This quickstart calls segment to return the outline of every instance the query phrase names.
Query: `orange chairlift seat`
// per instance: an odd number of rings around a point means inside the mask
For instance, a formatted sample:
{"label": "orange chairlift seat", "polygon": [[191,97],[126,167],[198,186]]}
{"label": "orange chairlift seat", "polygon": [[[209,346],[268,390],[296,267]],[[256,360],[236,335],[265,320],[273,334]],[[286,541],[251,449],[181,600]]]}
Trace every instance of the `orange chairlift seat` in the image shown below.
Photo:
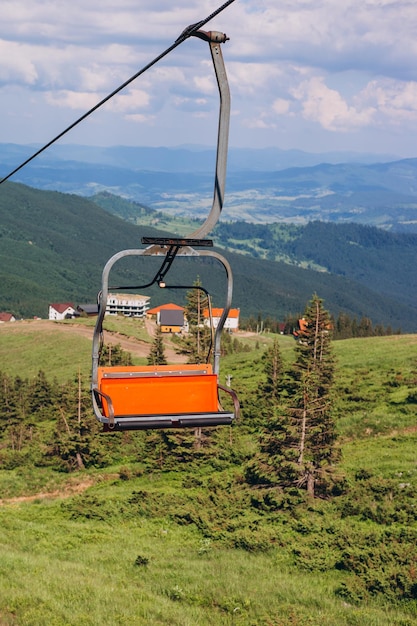
{"label": "orange chairlift seat", "polygon": [[[143,249],[124,250],[114,255],[107,263],[103,271],[102,286],[98,301],[98,317],[93,336],[92,399],[95,416],[103,425],[105,430],[128,430],[209,426],[231,424],[239,412],[239,402],[235,392],[219,383],[219,367],[221,334],[231,306],[233,282],[231,269],[227,260],[216,252],[202,249],[213,245],[211,240],[203,239],[218,221],[223,205],[225,183],[230,111],[230,94],[220,44],[228,39],[223,33],[198,31],[194,34],[209,44],[220,96],[220,105],[214,190],[212,208],[204,223],[193,233],[184,239],[166,238],[142,238],[142,243],[151,245]],[[165,277],[176,257],[210,257],[220,262],[226,271],[227,283],[226,303],[214,335],[213,363],[184,365],[117,367],[113,366],[103,367],[99,365],[100,353],[102,342],[102,327],[107,303],[109,272],[118,260],[127,256],[148,257],[162,257],[162,262],[159,271],[147,285],[113,288],[111,290],[143,289],[155,284],[165,286]],[[219,392],[229,394],[233,403],[233,410],[226,411],[222,409],[219,399]]]}
{"label": "orange chairlift seat", "polygon": [[213,374],[211,364],[122,367],[99,367],[98,372],[98,393],[101,397],[102,413],[107,419],[106,430],[114,429],[119,430],[194,427],[224,425],[231,424],[234,418],[234,412],[222,411],[219,407],[217,375]]}
{"label": "orange chairlift seat", "polygon": [[[212,426],[231,424],[239,411],[239,404],[235,391],[218,383],[221,334],[231,305],[232,285],[231,269],[226,259],[216,252],[205,250],[198,251],[186,244],[190,240],[195,245],[205,245],[212,242],[183,239],[155,239],[153,245],[143,249],[121,251],[110,259],[103,270],[102,290],[99,294],[99,308],[93,339],[92,397],[95,416],[103,425],[105,430],[131,430]],[[226,271],[228,283],[225,308],[214,333],[213,363],[134,366],[103,366],[99,365],[102,342],[103,323],[107,302],[109,273],[115,262],[127,256],[149,257],[162,254],[162,267],[151,282],[139,287],[142,289],[155,283],[165,287],[165,276],[175,256],[210,257],[221,262]],[[233,410],[223,410],[219,398],[220,393],[229,394],[233,404]],[[118,288],[125,290],[126,286]]]}

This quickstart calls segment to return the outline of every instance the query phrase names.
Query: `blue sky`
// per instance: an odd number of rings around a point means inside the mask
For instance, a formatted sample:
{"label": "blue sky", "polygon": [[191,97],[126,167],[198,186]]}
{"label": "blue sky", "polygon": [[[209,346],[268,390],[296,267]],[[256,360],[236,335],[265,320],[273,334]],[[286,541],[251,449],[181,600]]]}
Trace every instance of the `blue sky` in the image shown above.
{"label": "blue sky", "polygon": [[[273,147],[319,152],[333,150],[388,154],[403,157],[417,157],[417,6],[414,0],[237,0],[205,27],[225,32],[231,38],[223,47],[232,96],[232,112],[230,145],[234,147]],[[203,19],[223,3],[218,0],[2,0],[0,27],[0,143],[45,144],[174,42],[185,26]],[[218,97],[207,45],[194,38],[182,44],[64,138],[61,142],[99,145],[176,146],[186,144],[213,145],[216,141]]]}

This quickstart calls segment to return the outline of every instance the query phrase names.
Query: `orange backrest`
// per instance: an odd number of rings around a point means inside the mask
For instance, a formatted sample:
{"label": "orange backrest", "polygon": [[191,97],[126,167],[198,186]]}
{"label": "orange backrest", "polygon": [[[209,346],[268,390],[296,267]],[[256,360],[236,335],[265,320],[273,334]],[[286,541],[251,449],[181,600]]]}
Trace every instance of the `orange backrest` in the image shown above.
{"label": "orange backrest", "polygon": [[[115,415],[153,415],[195,413],[201,412],[206,413],[218,411],[217,383],[217,375],[213,374],[210,364],[187,365],[180,365],[154,366],[112,366],[98,368],[98,386],[100,391],[111,398]],[[103,399],[103,414],[108,416],[107,402]]]}

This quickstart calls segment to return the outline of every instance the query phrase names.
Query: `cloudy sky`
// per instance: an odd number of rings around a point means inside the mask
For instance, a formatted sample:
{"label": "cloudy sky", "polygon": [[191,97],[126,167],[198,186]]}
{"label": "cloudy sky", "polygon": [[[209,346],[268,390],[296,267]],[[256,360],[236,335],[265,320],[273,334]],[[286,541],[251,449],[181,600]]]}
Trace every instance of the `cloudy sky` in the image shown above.
{"label": "cloudy sky", "polygon": [[[405,157],[417,157],[417,0],[237,0],[204,28],[223,31],[231,38],[223,47],[232,96],[232,113],[230,145],[234,147],[272,147],[312,151],[345,150],[389,154]],[[186,26],[210,15],[225,0],[2,0],[0,26],[0,143],[45,144],[170,46]],[[63,138],[60,142],[105,145],[173,146],[185,144],[213,145],[216,141],[218,96],[207,44],[195,38],[189,39]]]}

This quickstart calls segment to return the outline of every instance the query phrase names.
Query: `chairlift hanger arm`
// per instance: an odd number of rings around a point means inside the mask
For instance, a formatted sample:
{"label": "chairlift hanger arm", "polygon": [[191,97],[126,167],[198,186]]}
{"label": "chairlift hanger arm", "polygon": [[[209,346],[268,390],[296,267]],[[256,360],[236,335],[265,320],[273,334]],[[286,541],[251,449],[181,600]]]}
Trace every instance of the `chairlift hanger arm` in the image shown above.
{"label": "chairlift hanger arm", "polygon": [[203,238],[214,228],[218,221],[223,207],[226,177],[226,173],[230,116],[230,93],[225,66],[220,44],[226,42],[229,38],[224,34],[217,31],[204,31],[200,30],[193,33],[193,35],[209,42],[210,50],[217,81],[220,99],[220,104],[218,128],[216,161],[214,189],[211,211],[202,226],[188,236],[190,237]]}

